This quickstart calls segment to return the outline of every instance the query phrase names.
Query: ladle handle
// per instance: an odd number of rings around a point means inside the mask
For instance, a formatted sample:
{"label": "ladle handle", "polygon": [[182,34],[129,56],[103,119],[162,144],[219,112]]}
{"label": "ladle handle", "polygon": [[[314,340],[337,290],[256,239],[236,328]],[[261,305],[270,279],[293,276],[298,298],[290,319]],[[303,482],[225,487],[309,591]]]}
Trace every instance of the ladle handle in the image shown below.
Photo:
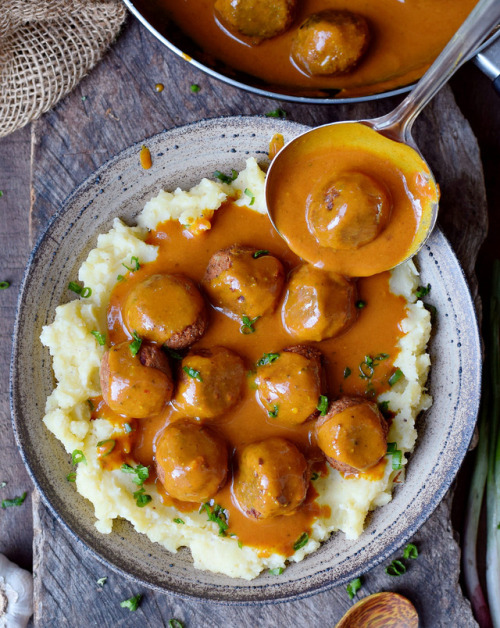
{"label": "ladle handle", "polygon": [[476,6],[439,56],[409,95],[391,112],[375,121],[374,128],[379,131],[384,131],[390,136],[412,144],[411,129],[414,121],[421,111],[464,62],[489,33],[500,21],[500,0],[480,0]]}

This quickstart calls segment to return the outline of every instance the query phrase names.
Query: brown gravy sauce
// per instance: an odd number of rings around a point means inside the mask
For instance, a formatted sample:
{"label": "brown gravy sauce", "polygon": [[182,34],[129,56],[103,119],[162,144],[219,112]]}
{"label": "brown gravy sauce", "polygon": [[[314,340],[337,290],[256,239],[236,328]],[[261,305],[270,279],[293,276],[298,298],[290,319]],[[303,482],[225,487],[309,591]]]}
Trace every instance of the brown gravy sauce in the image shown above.
{"label": "brown gravy sauce", "polygon": [[[219,24],[213,10],[214,0],[140,0],[135,4],[143,14],[168,36],[160,26],[167,16],[204,51],[198,60],[206,65],[213,66],[213,58],[221,60],[231,67],[261,79],[271,86],[286,88],[291,92],[295,87],[305,95],[316,90],[341,90],[337,97],[357,97],[397,88],[412,83],[422,76],[476,4],[476,0],[351,0],[304,0],[298,3],[297,17],[287,32],[254,46]],[[372,40],[365,56],[352,72],[337,77],[312,77],[299,70],[290,58],[291,41],[297,28],[310,14],[327,9],[345,9],[362,15],[368,19],[372,32]]]}
{"label": "brown gravy sauce", "polygon": [[[157,260],[140,266],[140,270],[125,275],[125,280],[117,283],[112,293],[108,313],[108,338],[112,345],[131,338],[122,323],[121,310],[131,289],[150,275],[165,272],[184,273],[196,282],[201,282],[209,259],[214,252],[236,243],[249,245],[268,250],[279,258],[289,271],[300,261],[275,231],[267,217],[228,202],[215,213],[210,230],[199,236],[193,236],[176,221],[165,222],[149,235],[147,242],[159,247]],[[354,325],[340,337],[316,343],[324,354],[329,400],[342,394],[375,397],[388,388],[387,380],[394,371],[393,362],[397,355],[396,343],[401,336],[400,322],[406,315],[404,298],[392,295],[388,288],[389,272],[358,280],[358,298],[366,303]],[[209,327],[202,339],[195,344],[195,348],[222,345],[236,351],[245,361],[248,371],[248,382],[241,401],[225,415],[206,422],[217,432],[224,437],[233,451],[248,443],[272,436],[281,436],[295,442],[310,462],[312,471],[322,475],[326,470],[326,463],[315,442],[313,421],[292,428],[281,426],[270,418],[257,401],[252,372],[258,359],[266,352],[275,352],[298,342],[283,328],[280,308],[272,315],[258,319],[253,335],[240,334],[240,324],[210,307]],[[313,521],[320,516],[329,516],[329,508],[316,504],[317,493],[312,480],[305,502],[291,515],[260,521],[251,520],[241,513],[232,498],[231,480],[213,499],[227,510],[229,527],[227,533],[236,535],[242,544],[258,548],[262,555],[275,552],[288,556],[294,553],[293,546],[302,533],[310,532]],[[165,493],[154,472],[155,443],[167,423],[185,416],[169,404],[163,413],[150,419],[130,420],[113,413],[100,398],[92,399],[94,407],[93,418],[103,417],[120,426],[128,422],[133,429],[128,436],[119,438],[114,451],[100,459],[105,469],[118,468],[124,462],[133,465],[139,463],[150,467],[150,477],[146,484],[154,482],[165,504],[176,506],[181,513],[197,510],[200,505],[175,501]],[[372,356],[386,352],[390,357],[377,365],[370,383],[360,377],[359,367],[367,354]],[[386,460],[384,459],[362,476],[368,479],[377,479],[383,476]],[[351,375],[344,377],[346,366],[351,369]]]}

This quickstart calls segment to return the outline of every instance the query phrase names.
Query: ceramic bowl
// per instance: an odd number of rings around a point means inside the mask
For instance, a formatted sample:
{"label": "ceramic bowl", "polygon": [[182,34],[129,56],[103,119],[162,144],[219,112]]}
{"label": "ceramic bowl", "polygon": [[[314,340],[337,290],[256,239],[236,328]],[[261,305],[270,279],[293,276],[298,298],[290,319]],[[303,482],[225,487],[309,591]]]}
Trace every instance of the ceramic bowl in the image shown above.
{"label": "ceramic bowl", "polygon": [[97,234],[108,231],[116,214],[131,224],[144,205],[159,189],[188,188],[215,170],[243,169],[246,157],[255,156],[259,162],[266,164],[268,143],[274,132],[281,132],[287,142],[306,128],[299,124],[266,118],[226,118],[204,121],[155,135],[148,141],[154,166],[146,172],[138,164],[138,146],[131,146],[103,166],[72,193],[39,240],[31,256],[21,288],[11,370],[11,395],[13,422],[18,445],[35,484],[55,516],[102,561],[114,569],[150,586],[182,595],[229,603],[268,602],[302,598],[348,581],[375,566],[404,544],[432,513],[450,485],[466,453],[474,428],[480,396],[480,343],[474,308],[461,268],[446,238],[437,228],[418,256],[423,284],[432,284],[431,301],[439,313],[430,349],[433,364],[429,385],[435,404],[418,421],[419,440],[408,465],[406,484],[396,488],[392,502],[370,515],[365,532],[356,541],[347,541],[342,533],[336,533],[306,560],[289,566],[279,579],[265,574],[249,582],[194,569],[189,550],[173,554],[134,531],[126,521],[116,521],[112,534],[102,535],[95,530],[92,506],[64,479],[72,469],[68,455],[42,422],[46,398],[54,386],[49,351],[38,341],[42,326],[53,321],[55,307],[71,298],[66,288],[90,250],[96,245]]}

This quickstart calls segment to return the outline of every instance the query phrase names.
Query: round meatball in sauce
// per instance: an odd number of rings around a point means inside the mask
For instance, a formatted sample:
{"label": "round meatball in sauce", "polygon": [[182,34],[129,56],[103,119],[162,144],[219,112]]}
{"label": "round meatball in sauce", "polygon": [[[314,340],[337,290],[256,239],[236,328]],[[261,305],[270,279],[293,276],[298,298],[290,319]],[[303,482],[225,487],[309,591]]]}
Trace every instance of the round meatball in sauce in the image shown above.
{"label": "round meatball in sauce", "polygon": [[104,355],[101,362],[100,378],[103,397],[107,405],[116,413],[131,418],[146,418],[159,414],[167,403],[171,400],[174,386],[168,360],[160,347],[146,343],[142,344],[138,353],[134,356],[131,351],[129,342],[124,342],[110,348]]}
{"label": "round meatball in sauce", "polygon": [[279,353],[265,354],[258,363],[256,381],[259,400],[273,422],[289,426],[299,425],[317,414],[317,406],[322,390],[322,356],[320,350],[304,345],[298,345],[284,349]]}
{"label": "round meatball in sauce", "polygon": [[175,401],[176,406],[184,413],[192,417],[211,418],[221,415],[232,407],[240,398],[245,378],[245,369],[243,361],[239,355],[224,347],[219,346],[206,349],[199,349],[188,354],[182,361],[179,381]]}
{"label": "round meatball in sauce", "polygon": [[368,175],[360,172],[346,172],[328,183],[312,191],[307,200],[306,218],[309,230],[321,246],[339,250],[353,250],[372,242],[383,230],[388,222],[392,207],[390,195],[385,186]]}
{"label": "round meatball in sauce", "polygon": [[288,331],[302,341],[319,341],[337,336],[346,331],[356,321],[357,311],[355,304],[356,300],[356,287],[354,283],[337,274],[325,272],[307,264],[303,264],[292,271],[290,275],[283,307],[283,321]]}
{"label": "round meatball in sauce", "polygon": [[251,319],[269,314],[275,310],[282,292],[284,281],[284,270],[280,261],[272,255],[264,254],[256,248],[236,245],[219,251],[211,257],[204,277],[203,284],[213,304],[231,317],[240,320],[243,316],[247,316]]}
{"label": "round meatball in sauce", "polygon": [[228,453],[225,441],[210,429],[195,422],[184,419],[167,426],[156,443],[155,461],[157,476],[170,496],[181,501],[194,502],[205,502],[214,497],[226,482],[228,473]]}
{"label": "round meatball in sauce", "polygon": [[370,31],[367,20],[363,16],[355,14],[349,11],[335,10],[325,10],[310,16],[305,20],[297,31],[292,42],[291,55],[296,64],[307,73],[314,76],[337,75],[349,72],[355,67],[363,56],[368,46],[370,39]]}
{"label": "round meatball in sauce", "polygon": [[344,397],[331,404],[327,414],[319,419],[316,425],[316,432],[318,444],[332,466],[342,472],[349,473],[357,473],[366,471],[379,462],[385,455],[387,451],[387,439],[388,425],[376,404],[362,398],[350,397]]}
{"label": "round meatball in sauce", "polygon": [[296,446],[288,440],[278,437],[273,437],[260,442],[253,443],[244,447],[238,458],[238,466],[233,483],[233,494],[242,512],[250,518],[259,519],[267,519],[281,515],[290,515],[304,502],[309,484],[309,473],[306,459]]}
{"label": "round meatball in sauce", "polygon": [[123,314],[125,323],[131,332],[135,332],[141,337],[175,349],[180,349],[190,346],[204,334],[207,324],[207,316],[204,300],[200,292],[192,280],[182,275],[166,274],[156,274],[149,277],[134,287],[127,297]]}
{"label": "round meatball in sauce", "polygon": [[251,38],[253,44],[258,44],[261,40],[273,37],[287,30],[293,20],[296,0],[216,0],[214,6],[216,14],[228,29]]}

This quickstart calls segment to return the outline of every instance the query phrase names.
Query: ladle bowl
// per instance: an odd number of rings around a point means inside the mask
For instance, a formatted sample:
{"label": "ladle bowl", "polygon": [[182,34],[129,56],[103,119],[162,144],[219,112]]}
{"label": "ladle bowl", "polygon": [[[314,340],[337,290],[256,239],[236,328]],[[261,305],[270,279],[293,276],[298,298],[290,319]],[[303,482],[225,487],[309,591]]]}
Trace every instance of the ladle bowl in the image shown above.
{"label": "ladle bowl", "polygon": [[[439,190],[432,172],[418,148],[411,134],[414,121],[422,110],[465,61],[470,53],[483,39],[500,19],[500,0],[480,0],[469,16],[434,63],[406,99],[390,113],[374,119],[332,123],[310,130],[296,138],[279,151],[269,168],[266,179],[266,199],[269,216],[275,228],[286,241],[291,249],[304,259],[318,267],[339,272],[351,276],[364,276],[388,270],[414,256],[428,238],[436,222],[438,210]],[[346,253],[320,245],[309,231],[306,218],[306,208],[299,197],[296,201],[288,195],[288,200],[284,202],[287,187],[285,177],[291,163],[299,163],[305,154],[318,146],[323,149],[327,146],[333,156],[337,146],[339,134],[348,147],[365,149],[377,153],[376,157],[382,163],[385,155],[402,171],[402,185],[407,189],[410,178],[414,179],[415,185],[407,194],[415,210],[416,229],[408,245],[394,246],[398,239],[397,231],[387,235],[388,226],[381,233],[380,243],[384,249],[393,248],[393,254],[374,263],[368,268],[366,261],[373,251],[379,237],[365,245],[361,245],[349,252],[349,262],[341,262]],[[303,213],[303,224],[299,229],[290,222],[290,209],[295,203],[295,212]],[[358,130],[366,138],[367,144],[356,145]],[[376,135],[359,130],[359,124],[374,130]],[[316,181],[312,180],[306,184],[313,190]],[[324,168],[327,175],[330,163],[326,160]],[[398,214],[392,214],[391,221],[398,221]]]}

